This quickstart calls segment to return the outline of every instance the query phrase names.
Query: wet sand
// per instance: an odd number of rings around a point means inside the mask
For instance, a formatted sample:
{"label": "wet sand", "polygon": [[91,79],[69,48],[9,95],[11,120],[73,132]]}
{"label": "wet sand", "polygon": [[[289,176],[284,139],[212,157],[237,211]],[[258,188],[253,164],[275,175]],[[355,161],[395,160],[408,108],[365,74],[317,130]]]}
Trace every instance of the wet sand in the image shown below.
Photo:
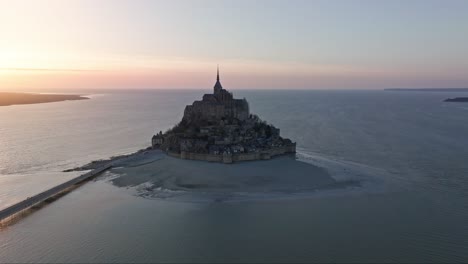
{"label": "wet sand", "polygon": [[291,193],[305,192],[323,189],[343,187],[343,183],[339,183],[324,169],[295,159],[295,155],[280,156],[270,160],[262,161],[241,162],[232,164],[211,163],[202,161],[184,160],[171,157],[160,151],[149,151],[130,160],[118,163],[110,171],[114,178],[110,181],[118,187],[132,187],[139,186],[140,193],[145,196],[164,198],[181,195],[177,192],[194,194],[231,194],[235,193],[254,194]]}

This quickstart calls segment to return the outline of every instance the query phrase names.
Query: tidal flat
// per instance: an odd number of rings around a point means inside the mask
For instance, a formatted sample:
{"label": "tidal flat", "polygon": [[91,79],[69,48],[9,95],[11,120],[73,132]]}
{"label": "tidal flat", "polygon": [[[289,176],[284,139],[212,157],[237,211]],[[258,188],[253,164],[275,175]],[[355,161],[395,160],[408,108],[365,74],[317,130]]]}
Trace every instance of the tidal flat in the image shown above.
{"label": "tidal flat", "polygon": [[[280,156],[270,160],[242,162],[230,164],[179,159],[167,155],[159,150],[147,150],[111,160],[114,165],[108,174],[112,175],[110,182],[119,187],[136,187],[139,196],[149,198],[169,198],[190,201],[201,199],[207,199],[217,201],[222,201],[228,198],[253,195],[260,196],[283,194],[305,193],[323,189],[342,188],[351,185],[358,185],[356,181],[338,181],[333,178],[326,169],[296,159],[294,154]],[[89,169],[91,165],[86,165],[81,168]],[[96,166],[102,162],[93,162]]]}

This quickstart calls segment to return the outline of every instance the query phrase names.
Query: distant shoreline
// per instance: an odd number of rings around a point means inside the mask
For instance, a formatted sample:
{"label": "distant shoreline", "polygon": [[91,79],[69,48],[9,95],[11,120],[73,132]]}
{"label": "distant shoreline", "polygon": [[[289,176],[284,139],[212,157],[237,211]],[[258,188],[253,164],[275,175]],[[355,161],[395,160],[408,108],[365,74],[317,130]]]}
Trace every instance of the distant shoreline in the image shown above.
{"label": "distant shoreline", "polygon": [[384,91],[394,91],[413,92],[468,92],[468,88],[386,88],[388,89],[384,89]]}
{"label": "distant shoreline", "polygon": [[468,97],[458,97],[454,98],[449,98],[443,101],[446,102],[459,102],[468,103]]}
{"label": "distant shoreline", "polygon": [[4,92],[0,92],[0,106],[21,105],[28,104],[32,104],[47,103],[64,101],[73,100],[84,100],[90,98],[79,95],[52,94],[44,94],[24,93]]}

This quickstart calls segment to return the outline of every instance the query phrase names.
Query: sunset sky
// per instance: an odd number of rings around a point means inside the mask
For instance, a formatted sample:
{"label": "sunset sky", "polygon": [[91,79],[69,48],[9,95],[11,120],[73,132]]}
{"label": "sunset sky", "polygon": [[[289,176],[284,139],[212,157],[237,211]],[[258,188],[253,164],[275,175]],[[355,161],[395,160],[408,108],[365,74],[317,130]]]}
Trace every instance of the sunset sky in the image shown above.
{"label": "sunset sky", "polygon": [[468,0],[393,0],[255,1],[208,1],[190,0],[186,1],[126,0],[29,0],[0,0],[0,90],[103,88],[205,88],[214,86],[216,65],[220,64],[222,83],[227,88],[364,89],[379,89],[391,87],[468,87]]}

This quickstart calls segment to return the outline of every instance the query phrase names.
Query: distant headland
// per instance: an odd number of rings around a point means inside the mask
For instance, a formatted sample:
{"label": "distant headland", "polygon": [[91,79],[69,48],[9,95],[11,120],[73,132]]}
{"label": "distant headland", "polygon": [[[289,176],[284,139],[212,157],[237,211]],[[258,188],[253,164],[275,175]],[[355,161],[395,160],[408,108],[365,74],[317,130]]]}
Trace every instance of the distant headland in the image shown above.
{"label": "distant headland", "polygon": [[388,89],[384,89],[384,91],[395,91],[414,92],[468,92],[468,88],[386,88]]}
{"label": "distant headland", "polygon": [[444,100],[444,102],[464,102],[468,103],[468,97],[457,97],[455,98],[449,98]]}
{"label": "distant headland", "polygon": [[52,94],[44,94],[22,93],[0,92],[0,106],[18,105],[23,104],[31,104],[46,103],[63,101],[72,100],[79,100],[90,99],[79,95],[74,95]]}
{"label": "distant headland", "polygon": [[289,153],[296,153],[296,144],[289,139],[280,137],[280,130],[272,125],[262,120],[257,116],[249,112],[249,105],[246,99],[235,99],[232,93],[222,88],[220,81],[218,68],[216,83],[212,94],[205,94],[201,101],[196,101],[191,105],[186,106],[182,120],[175,126],[164,133],[161,131],[152,137],[152,147],[165,151],[168,155],[184,159],[199,160],[228,163],[232,163],[238,161],[259,160],[269,159],[274,156]]}

